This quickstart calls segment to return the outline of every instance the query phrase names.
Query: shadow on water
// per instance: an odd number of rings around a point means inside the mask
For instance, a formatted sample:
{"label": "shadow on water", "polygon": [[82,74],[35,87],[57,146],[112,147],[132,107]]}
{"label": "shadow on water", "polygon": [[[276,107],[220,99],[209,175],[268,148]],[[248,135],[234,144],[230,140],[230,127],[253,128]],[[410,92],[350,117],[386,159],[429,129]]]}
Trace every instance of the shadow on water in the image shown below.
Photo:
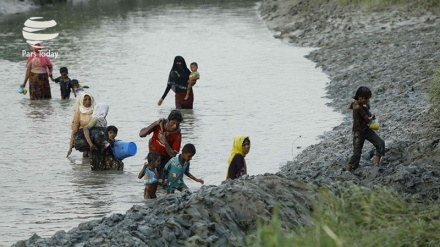
{"label": "shadow on water", "polygon": [[31,101],[27,99],[23,99],[22,102],[24,107],[26,111],[26,116],[27,114],[28,118],[34,120],[32,121],[44,120],[50,118],[54,111],[53,102],[52,100],[47,100]]}
{"label": "shadow on water", "polygon": [[[76,196],[75,202],[81,201],[83,208],[79,209],[76,213],[82,215],[89,213],[98,216],[104,216],[112,211],[111,205],[115,203],[113,194],[114,190],[118,190],[117,181],[124,172],[122,171],[92,171],[90,168],[90,163],[88,158],[82,158],[82,163],[69,158],[72,166],[72,175],[69,182],[73,185],[72,194]],[[113,189],[109,189],[109,187],[113,187]]]}
{"label": "shadow on water", "polygon": [[[182,133],[185,133],[185,137],[186,137],[190,136],[192,142],[197,139],[197,135],[194,133],[197,133],[198,129],[196,128],[200,125],[198,122],[198,118],[194,110],[185,109],[181,110],[181,111],[183,119],[183,124],[181,124]],[[183,145],[187,143],[187,142],[183,143],[181,144]]]}

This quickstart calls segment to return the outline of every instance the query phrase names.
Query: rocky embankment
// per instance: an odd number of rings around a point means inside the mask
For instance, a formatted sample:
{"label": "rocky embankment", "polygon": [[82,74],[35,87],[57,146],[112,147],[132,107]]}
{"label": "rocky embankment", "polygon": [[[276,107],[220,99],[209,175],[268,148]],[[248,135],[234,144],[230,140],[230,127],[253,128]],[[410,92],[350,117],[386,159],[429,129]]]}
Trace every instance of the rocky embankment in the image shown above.
{"label": "rocky embankment", "polygon": [[68,232],[60,231],[50,238],[41,238],[35,234],[29,240],[17,242],[14,246],[137,246],[187,246],[188,242],[198,246],[243,246],[245,237],[250,235],[255,231],[258,220],[267,221],[271,219],[272,208],[276,206],[279,210],[279,216],[286,223],[285,227],[295,227],[307,224],[309,220],[307,216],[312,201],[315,195],[302,183],[276,174],[267,174],[249,177],[235,181],[226,181],[218,186],[204,186],[199,190],[193,193],[188,192],[165,196],[145,204],[134,206],[124,214],[114,214],[108,217],[83,223]]}
{"label": "rocky embankment", "polygon": [[[327,73],[331,80],[326,88],[333,108],[346,116],[343,123],[324,135],[320,143],[307,148],[292,162],[283,168],[282,172],[291,177],[328,186],[334,186],[339,183],[353,182],[365,186],[386,186],[394,189],[404,196],[415,197],[420,201],[437,200],[440,193],[440,148],[438,144],[440,140],[440,117],[429,101],[427,90],[432,82],[434,71],[438,68],[440,59],[440,43],[437,37],[440,33],[440,16],[430,13],[393,9],[382,12],[363,12],[359,6],[350,7],[337,5],[333,3],[310,4],[309,1],[264,1],[261,7],[262,15],[270,29],[274,31],[276,36],[287,40],[295,45],[321,47],[307,56]],[[351,112],[348,108],[358,86],[367,86],[373,91],[373,97],[370,101],[373,113],[378,117],[381,127],[379,134],[386,142],[386,155],[382,160],[380,166],[373,166],[374,147],[366,141],[360,168],[353,172],[344,172],[340,169],[346,165],[352,153]]]}
{"label": "rocky embankment", "polygon": [[[427,93],[440,57],[440,43],[437,38],[440,31],[440,19],[438,15],[394,10],[376,13],[362,11],[359,7],[342,7],[331,3],[319,4],[314,1],[289,1],[265,0],[259,8],[269,28],[275,32],[275,36],[290,41],[293,45],[321,47],[307,56],[328,74],[331,80],[327,86],[328,97],[332,99],[330,106],[346,115],[343,123],[324,135],[320,143],[307,148],[294,161],[287,165],[277,174],[268,174],[248,177],[234,181],[227,181],[218,186],[203,186],[199,191],[168,196],[157,199],[140,206],[134,206],[123,215],[117,214],[101,219],[83,223],[68,232],[61,231],[49,238],[41,238],[36,235],[27,240],[17,242],[15,246],[183,246],[190,241],[199,246],[220,245],[242,246],[245,237],[253,234],[259,219],[265,221],[271,218],[272,208],[278,207],[283,226],[289,228],[309,223],[307,213],[316,194],[304,181],[336,189],[337,184],[347,185],[354,183],[366,186],[386,186],[395,189],[403,196],[416,198],[421,202],[438,199],[440,188],[440,148],[438,144],[440,140],[440,121],[430,103]],[[368,142],[365,146],[360,168],[353,172],[342,171],[352,152],[351,117],[348,107],[357,88],[362,85],[370,87],[373,93],[371,105],[381,124],[379,135],[387,142],[386,155],[377,168],[371,164],[375,149]]]}

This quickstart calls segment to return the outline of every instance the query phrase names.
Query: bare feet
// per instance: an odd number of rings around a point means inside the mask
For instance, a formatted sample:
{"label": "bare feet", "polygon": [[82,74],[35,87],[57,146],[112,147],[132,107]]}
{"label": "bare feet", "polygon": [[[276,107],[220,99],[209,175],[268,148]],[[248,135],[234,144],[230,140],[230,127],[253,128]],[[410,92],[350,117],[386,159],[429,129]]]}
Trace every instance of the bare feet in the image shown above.
{"label": "bare feet", "polygon": [[378,166],[381,158],[381,156],[376,155],[374,159],[373,164],[376,166]]}

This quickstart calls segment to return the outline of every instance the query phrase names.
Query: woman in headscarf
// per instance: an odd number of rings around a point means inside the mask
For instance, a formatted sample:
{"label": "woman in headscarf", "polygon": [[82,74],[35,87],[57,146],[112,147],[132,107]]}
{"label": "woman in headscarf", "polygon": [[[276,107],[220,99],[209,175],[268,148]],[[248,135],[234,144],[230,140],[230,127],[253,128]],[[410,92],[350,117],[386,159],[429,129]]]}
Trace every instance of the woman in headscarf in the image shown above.
{"label": "woman in headscarf", "polygon": [[29,80],[29,89],[30,99],[32,100],[51,99],[51,94],[49,80],[50,77],[53,81],[52,70],[53,66],[50,60],[46,54],[42,50],[42,43],[37,44],[33,45],[33,51],[29,57],[26,64],[26,68],[27,68],[24,81],[21,87],[24,88]]}
{"label": "woman in headscarf", "polygon": [[170,90],[171,88],[175,93],[175,105],[177,109],[193,109],[193,105],[194,97],[192,89],[190,92],[189,97],[186,101],[185,99],[188,87],[188,82],[189,76],[191,72],[187,67],[186,63],[183,57],[179,56],[176,56],[171,70],[169,74],[167,86],[164,93],[158,102],[159,107],[160,106]]}
{"label": "woman in headscarf", "polygon": [[250,140],[248,136],[237,136],[235,137],[234,138],[233,145],[231,155],[228,160],[229,165],[227,173],[226,179],[236,179],[247,174],[247,168],[246,164],[245,157],[248,153],[250,149]]}
{"label": "woman in headscarf", "polygon": [[107,140],[106,134],[107,122],[106,117],[108,113],[109,107],[106,103],[100,103],[95,105],[92,115],[92,118],[84,129],[84,135],[89,145],[91,151],[98,150],[102,152],[104,149],[108,148],[110,144]]}
{"label": "woman in headscarf", "polygon": [[[68,149],[67,158],[71,154],[73,146],[75,134],[81,129],[87,126],[92,117],[93,110],[95,106],[95,102],[93,97],[90,93],[84,92],[77,97],[74,107],[74,114],[71,126],[72,132],[70,140],[69,151]],[[88,151],[83,151],[83,157],[88,157]]]}

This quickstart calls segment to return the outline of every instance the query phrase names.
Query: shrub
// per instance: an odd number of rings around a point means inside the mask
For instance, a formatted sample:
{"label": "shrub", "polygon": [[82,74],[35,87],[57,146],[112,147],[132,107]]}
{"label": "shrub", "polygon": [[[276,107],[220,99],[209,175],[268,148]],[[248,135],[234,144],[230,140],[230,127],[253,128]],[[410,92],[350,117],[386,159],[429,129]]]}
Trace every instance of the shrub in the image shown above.
{"label": "shrub", "polygon": [[268,225],[259,225],[257,234],[247,246],[320,246],[324,247],[361,246],[440,246],[440,206],[437,202],[429,205],[421,205],[414,202],[405,202],[397,193],[383,188],[371,189],[360,187],[354,185],[349,188],[341,188],[337,195],[326,189],[320,191],[318,201],[314,204],[313,221],[309,226],[287,232],[281,228],[281,223],[276,214]]}

